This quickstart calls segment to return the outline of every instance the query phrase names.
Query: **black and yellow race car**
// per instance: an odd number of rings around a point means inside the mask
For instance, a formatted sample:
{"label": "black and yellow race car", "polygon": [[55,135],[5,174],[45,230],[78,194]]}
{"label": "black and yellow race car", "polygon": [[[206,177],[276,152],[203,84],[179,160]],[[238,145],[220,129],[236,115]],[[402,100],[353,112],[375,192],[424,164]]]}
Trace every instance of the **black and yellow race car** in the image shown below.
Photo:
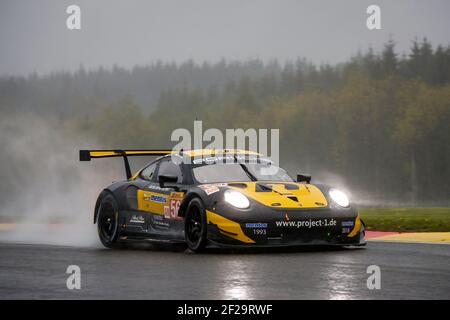
{"label": "black and yellow race car", "polygon": [[[112,247],[121,242],[136,240],[176,243],[185,243],[191,250],[198,252],[207,247],[264,247],[310,245],[332,245],[343,246],[364,245],[364,223],[344,193],[327,185],[310,183],[310,176],[298,175],[296,181],[284,170],[276,166],[267,158],[258,153],[242,150],[225,150],[204,149],[177,152],[169,150],[80,150],[80,161],[89,161],[95,158],[122,157],[125,164],[127,179],[110,185],[101,192],[95,206],[94,221],[98,226],[99,237],[104,246]],[[159,156],[132,176],[128,159],[132,156]]]}

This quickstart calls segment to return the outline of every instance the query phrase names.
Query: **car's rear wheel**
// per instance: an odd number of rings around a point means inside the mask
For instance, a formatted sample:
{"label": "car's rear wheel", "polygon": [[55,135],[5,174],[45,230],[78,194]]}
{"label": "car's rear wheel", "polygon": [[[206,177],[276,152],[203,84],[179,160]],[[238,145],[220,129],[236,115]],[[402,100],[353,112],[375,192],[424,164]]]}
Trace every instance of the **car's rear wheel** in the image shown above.
{"label": "car's rear wheel", "polygon": [[206,213],[205,209],[201,200],[197,198],[193,198],[190,202],[188,206],[185,218],[185,237],[187,245],[189,249],[195,252],[199,252],[203,251],[206,245],[207,239],[207,230]]}
{"label": "car's rear wheel", "polygon": [[110,248],[114,247],[116,245],[118,237],[118,216],[119,212],[117,203],[112,194],[108,194],[103,197],[99,206],[97,220],[97,227],[100,240],[105,247]]}

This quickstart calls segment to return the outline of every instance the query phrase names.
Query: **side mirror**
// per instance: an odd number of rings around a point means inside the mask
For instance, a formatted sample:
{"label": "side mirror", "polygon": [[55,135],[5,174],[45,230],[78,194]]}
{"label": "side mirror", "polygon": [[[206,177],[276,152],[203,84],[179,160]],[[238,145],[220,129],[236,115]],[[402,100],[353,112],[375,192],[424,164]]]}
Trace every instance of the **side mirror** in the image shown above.
{"label": "side mirror", "polygon": [[177,176],[171,175],[159,175],[158,178],[159,186],[162,188],[164,188],[166,183],[176,183],[178,179]]}
{"label": "side mirror", "polygon": [[297,174],[297,182],[305,182],[309,184],[311,180],[311,176],[309,175]]}

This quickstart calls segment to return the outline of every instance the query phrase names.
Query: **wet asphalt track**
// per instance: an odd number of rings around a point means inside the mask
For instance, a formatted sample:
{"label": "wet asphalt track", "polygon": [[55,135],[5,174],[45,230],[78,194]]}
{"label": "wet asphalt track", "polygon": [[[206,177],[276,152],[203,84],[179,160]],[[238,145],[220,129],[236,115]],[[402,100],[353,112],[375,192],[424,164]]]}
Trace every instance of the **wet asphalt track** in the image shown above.
{"label": "wet asphalt track", "polygon": [[[117,250],[0,243],[0,299],[421,299],[450,299],[450,245],[405,244],[397,243],[371,243],[365,249],[347,250],[290,250],[281,252],[210,252],[206,254],[196,254],[146,246],[127,250]],[[81,290],[67,290],[66,285],[66,267],[72,263],[81,267]],[[373,264],[381,267],[381,290],[368,290],[366,286],[366,267]]]}

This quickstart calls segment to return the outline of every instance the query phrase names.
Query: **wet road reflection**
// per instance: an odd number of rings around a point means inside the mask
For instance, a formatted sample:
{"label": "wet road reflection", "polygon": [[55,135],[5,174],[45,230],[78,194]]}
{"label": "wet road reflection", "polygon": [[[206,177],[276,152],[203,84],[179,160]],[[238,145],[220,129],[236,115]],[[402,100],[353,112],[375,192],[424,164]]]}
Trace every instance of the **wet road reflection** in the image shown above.
{"label": "wet road reflection", "polygon": [[[0,297],[17,298],[32,298],[38,295],[43,298],[104,299],[296,299],[450,299],[450,246],[382,243],[370,243],[366,249],[346,250],[301,249],[246,252],[213,251],[203,254],[194,254],[187,251],[145,246],[122,250],[31,245],[0,244],[3,259],[0,268]],[[82,290],[75,295],[65,287],[65,269],[72,264],[79,265],[83,274]],[[369,290],[366,285],[367,277],[367,267],[373,264],[379,265],[382,273],[381,290]]]}
{"label": "wet road reflection", "polygon": [[365,285],[365,267],[359,265],[358,256],[358,250],[306,250],[300,249],[281,252],[262,253],[215,254],[209,258],[214,261],[214,268],[211,272],[209,282],[215,285],[213,290],[218,293],[218,297],[222,299],[264,299],[268,298],[279,299],[343,299],[362,298],[353,290],[357,288],[359,292]]}

